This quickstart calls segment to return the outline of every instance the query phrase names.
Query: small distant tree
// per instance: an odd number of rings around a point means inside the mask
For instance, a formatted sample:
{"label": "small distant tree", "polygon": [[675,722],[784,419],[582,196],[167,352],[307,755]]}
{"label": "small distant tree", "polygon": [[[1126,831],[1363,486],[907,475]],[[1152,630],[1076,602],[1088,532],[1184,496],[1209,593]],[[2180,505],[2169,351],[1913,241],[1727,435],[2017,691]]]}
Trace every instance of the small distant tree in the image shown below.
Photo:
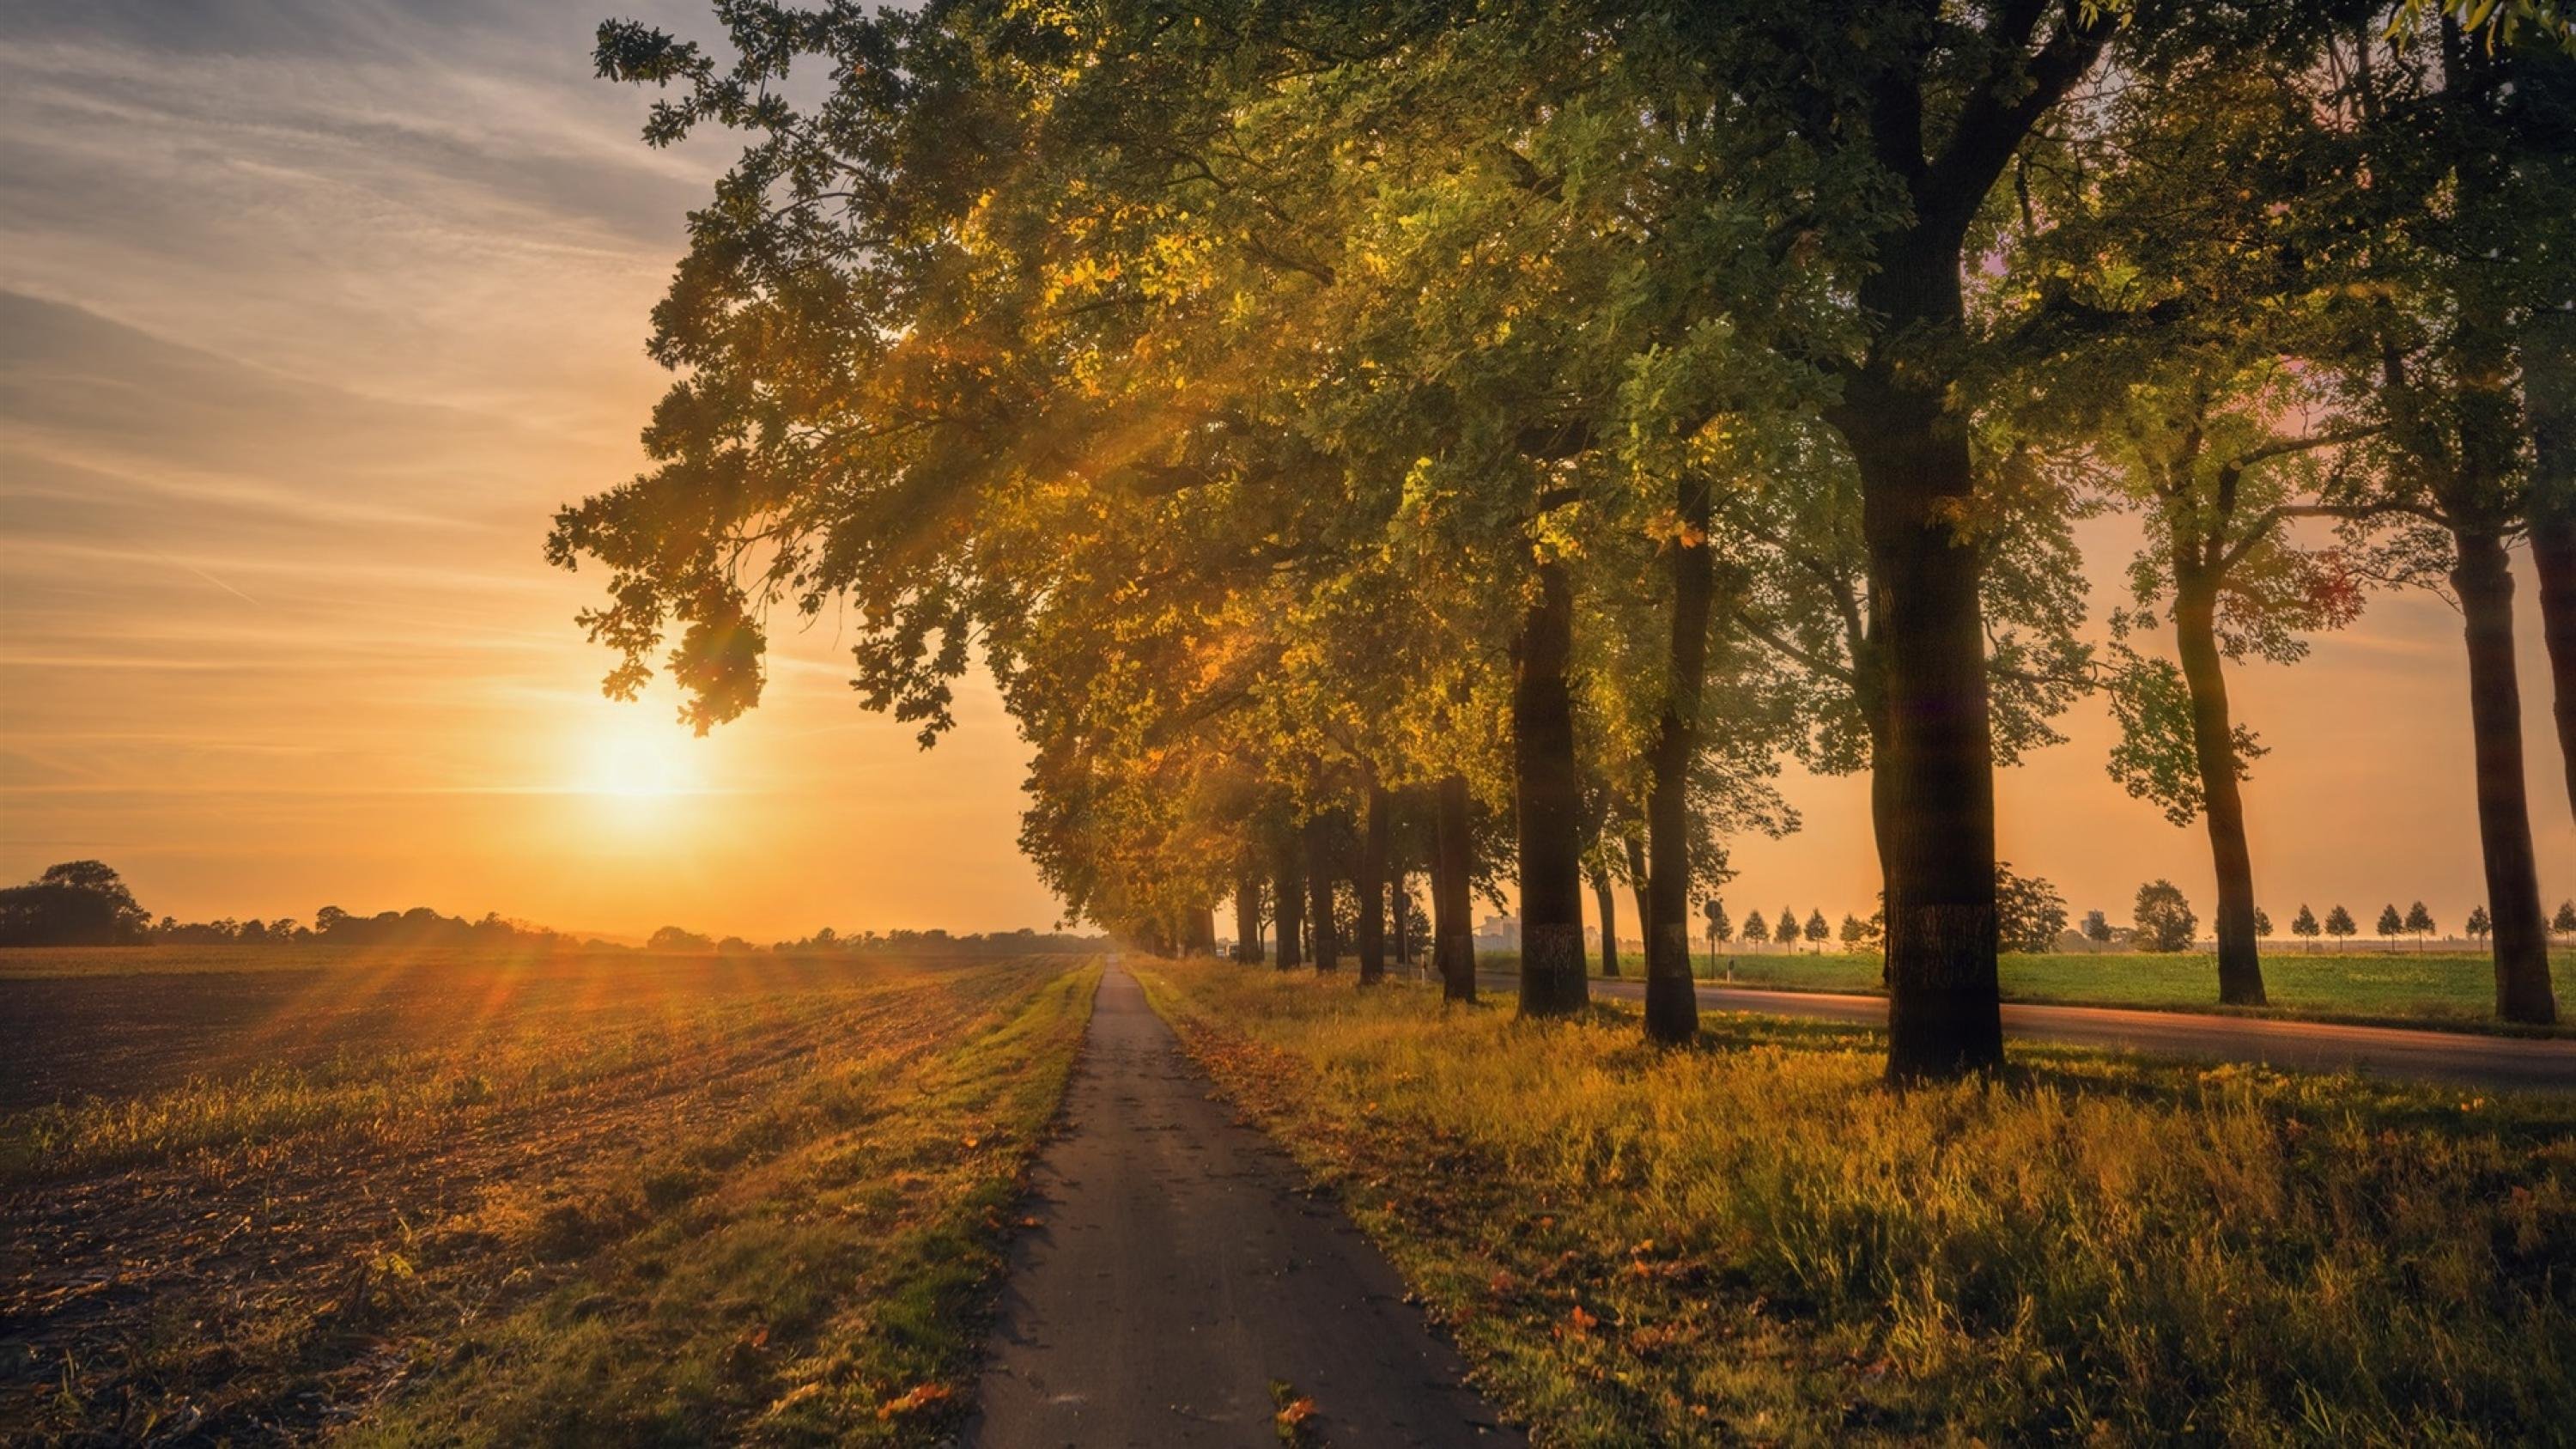
{"label": "small distant tree", "polygon": [[2576,934],[2576,900],[2561,901],[2550,926],[2551,933],[2562,935]]}
{"label": "small distant tree", "polygon": [[1795,944],[1799,937],[1799,918],[1793,908],[1784,908],[1775,919],[1774,938],[1784,949],[1794,951]]}
{"label": "small distant tree", "polygon": [[2393,939],[2405,931],[2405,921],[2392,902],[2384,907],[2377,920],[2375,927],[2376,933],[2393,949]]}
{"label": "small distant tree", "polygon": [[1757,946],[1769,940],[1771,936],[1770,929],[1762,914],[1756,910],[1748,916],[1742,928],[1742,936],[1744,940]]}
{"label": "small distant tree", "polygon": [[2081,928],[2083,936],[2092,943],[2097,952],[2107,947],[2114,938],[2114,930],[2105,912],[2099,909],[2088,911]]}
{"label": "small distant tree", "polygon": [[151,918],[113,868],[93,859],[51,865],[34,882],[0,891],[0,945],[119,945],[140,943],[149,939]]}
{"label": "small distant tree", "polygon": [[2167,880],[2160,879],[2140,886],[2134,909],[2134,917],[2140,944],[2150,951],[2170,953],[2188,949],[2195,939],[2197,919],[2182,892]]}
{"label": "small distant tree", "polygon": [[2486,905],[2480,904],[2472,909],[2465,921],[2464,930],[2471,939],[2482,942],[2489,936],[2492,930],[2492,920]]}
{"label": "small distant tree", "polygon": [[2273,935],[2273,924],[2266,911],[2258,906],[2254,912],[2254,927],[2258,939],[2270,939]]}
{"label": "small distant tree", "polygon": [[2320,923],[2308,905],[2302,902],[2290,928],[2293,935],[2308,943],[2309,949],[2313,951],[2313,945],[2321,930]]}
{"label": "small distant tree", "polygon": [[1855,915],[1847,913],[1841,923],[1839,933],[1841,941],[1847,951],[1857,952],[1869,949],[1873,946],[1873,934],[1869,925]]}
{"label": "small distant tree", "polygon": [[1720,899],[1712,897],[1704,903],[1704,916],[1713,954],[1725,942],[1733,939],[1734,927]]}
{"label": "small distant tree", "polygon": [[647,939],[647,949],[657,951],[703,952],[715,950],[715,943],[710,937],[672,925],[666,925],[655,932]]}
{"label": "small distant tree", "polygon": [[1820,955],[1823,945],[1831,936],[1831,928],[1820,908],[1812,911],[1805,924],[1804,931],[1805,938],[1814,945]]}
{"label": "small distant tree", "polygon": [[2356,937],[2358,929],[2355,919],[2344,906],[2337,904],[2331,908],[2323,927],[2325,935],[2341,941]]}
{"label": "small distant tree", "polygon": [[2419,947],[2428,942],[2437,927],[2425,903],[2419,900],[2411,905],[2404,922],[2406,930],[2419,939]]}
{"label": "small distant tree", "polygon": [[1998,862],[1996,873],[1996,905],[1999,949],[2006,952],[2043,953],[2054,950],[2066,924],[2067,910],[2064,901],[2044,878],[2016,876],[2007,862]]}

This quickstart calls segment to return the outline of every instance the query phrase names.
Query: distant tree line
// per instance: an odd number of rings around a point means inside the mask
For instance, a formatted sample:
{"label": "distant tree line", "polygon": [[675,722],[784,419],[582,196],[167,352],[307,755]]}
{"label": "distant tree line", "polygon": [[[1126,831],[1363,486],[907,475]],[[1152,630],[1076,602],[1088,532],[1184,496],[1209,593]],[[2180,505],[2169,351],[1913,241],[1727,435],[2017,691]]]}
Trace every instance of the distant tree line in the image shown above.
{"label": "distant tree line", "polygon": [[[489,912],[478,920],[446,915],[426,906],[362,916],[332,904],[320,908],[309,925],[290,918],[230,917],[186,923],[164,914],[156,923],[113,868],[97,860],[58,863],[27,884],[0,891],[0,947],[315,944],[413,949],[454,948],[548,952],[556,950],[619,951],[634,947],[595,938],[580,938]],[[840,934],[828,926],[805,938],[758,946],[738,936],[712,937],[674,925],[654,931],[642,949],[658,952],[821,955],[884,951],[907,954],[1012,955],[1101,948],[1109,938],[1029,930],[960,935],[937,929]]]}

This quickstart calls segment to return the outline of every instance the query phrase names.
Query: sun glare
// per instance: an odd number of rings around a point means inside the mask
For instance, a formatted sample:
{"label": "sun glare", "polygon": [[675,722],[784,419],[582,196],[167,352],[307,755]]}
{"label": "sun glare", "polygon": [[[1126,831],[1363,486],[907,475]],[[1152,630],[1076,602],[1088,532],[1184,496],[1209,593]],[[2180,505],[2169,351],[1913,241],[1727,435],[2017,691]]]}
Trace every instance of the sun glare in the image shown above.
{"label": "sun glare", "polygon": [[628,800],[650,800],[697,793],[701,788],[693,738],[659,714],[648,717],[639,712],[622,711],[583,745],[579,767],[580,790],[589,794]]}

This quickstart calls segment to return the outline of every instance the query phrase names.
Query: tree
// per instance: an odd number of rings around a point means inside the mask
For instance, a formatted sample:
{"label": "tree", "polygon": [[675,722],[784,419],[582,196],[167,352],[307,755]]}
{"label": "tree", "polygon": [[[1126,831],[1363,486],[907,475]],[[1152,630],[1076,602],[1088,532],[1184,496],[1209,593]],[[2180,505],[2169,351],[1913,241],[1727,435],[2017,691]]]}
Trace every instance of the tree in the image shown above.
{"label": "tree", "polygon": [[2464,928],[2466,933],[2472,940],[2484,942],[2492,930],[2491,918],[2485,906],[2481,904],[2473,908],[2466,919]]}
{"label": "tree", "polygon": [[2380,548],[2384,573],[2446,591],[2463,619],[2475,803],[2491,921],[2498,1017],[2508,1021],[2550,1024],[2557,1017],[2527,797],[2509,553],[2531,517],[2530,424],[2516,362],[2525,314],[2567,302],[2564,256],[2537,256],[2524,230],[2549,212],[2548,168],[2516,164],[2514,47],[2478,43],[2459,14],[2390,37],[2375,18],[2354,15],[2334,57],[2333,82],[2314,107],[2318,133],[2338,173],[2369,180],[2287,200],[2295,212],[2316,205],[2326,213],[2301,231],[2337,244],[2312,251],[2306,263],[2351,300],[2331,310],[2340,340],[2319,356],[2355,416],[2376,426],[2374,466],[2354,470],[2319,513],[2342,520],[2349,534],[2394,524]]}
{"label": "tree", "polygon": [[2187,950],[2194,942],[2198,920],[2179,889],[2166,880],[2159,879],[2140,886],[2135,905],[2134,916],[2139,942],[2148,950],[2165,953]]}
{"label": "tree", "polygon": [[1831,928],[1820,908],[1811,911],[1804,927],[1804,936],[1821,953],[1822,945],[1831,938]]}
{"label": "tree", "polygon": [[1843,919],[1840,929],[1840,939],[1846,951],[1855,952],[1871,949],[1875,944],[1878,934],[1871,924],[1848,912]]}
{"label": "tree", "polygon": [[2254,913],[2254,927],[2258,938],[2270,939],[2273,933],[2273,926],[2267,912],[2258,907]]}
{"label": "tree", "polygon": [[2356,921],[2344,906],[2338,904],[2332,907],[2324,923],[2324,931],[2326,935],[2339,941],[2347,940],[2357,935],[2358,929]]}
{"label": "tree", "polygon": [[[1854,294],[1871,332],[1827,415],[1859,470],[1873,607],[1882,621],[1884,742],[1873,757],[1875,815],[1885,887],[1891,1078],[1901,1081],[1993,1069],[2003,1058],[1995,937],[1993,755],[1977,550],[1956,522],[1974,512],[1975,474],[1969,437],[1950,409],[1970,334],[1962,278],[1985,199],[2027,140],[2097,62],[2120,26],[2110,10],[2000,6],[1967,23],[1917,7],[1883,5],[1855,14],[1791,8],[1779,17],[1788,50],[1742,81],[1808,121],[1794,128],[1829,149],[1843,136],[1898,197],[1852,240],[1873,258]],[[1738,18],[1711,9],[1699,23],[1710,32],[1744,29]]]}
{"label": "tree", "polygon": [[2393,943],[2393,939],[2405,931],[2405,923],[2397,908],[2391,903],[2384,906],[2376,922],[2375,931],[2385,942]]}
{"label": "tree", "polygon": [[2086,914],[2082,927],[2082,935],[2091,942],[2097,952],[2111,943],[2114,937],[2114,932],[2105,912],[2095,908]]}
{"label": "tree", "polygon": [[2307,942],[2311,950],[2321,931],[2320,923],[2308,905],[2302,902],[2294,918],[2290,928],[2293,935]]}
{"label": "tree", "polygon": [[2405,931],[2418,937],[2420,944],[2429,939],[2436,928],[2434,920],[2424,902],[2419,900],[2411,905],[2404,922]]}
{"label": "tree", "polygon": [[673,925],[667,925],[656,930],[648,939],[646,946],[647,950],[674,952],[709,952],[715,948],[715,943],[710,937]]}
{"label": "tree", "polygon": [[1775,941],[1787,951],[1792,951],[1800,937],[1800,920],[1793,908],[1784,907],[1775,919],[1773,932]]}
{"label": "tree", "polygon": [[1712,950],[1733,938],[1734,929],[1721,899],[1712,896],[1704,902],[1703,909],[1707,935],[1712,944]]}
{"label": "tree", "polygon": [[1744,940],[1757,946],[1770,940],[1771,930],[1761,913],[1757,911],[1748,915],[1743,925],[1741,933]]}
{"label": "tree", "polygon": [[2562,901],[2551,922],[2550,929],[2555,934],[2576,934],[2576,900]]}
{"label": "tree", "polygon": [[2066,905],[2050,883],[2036,876],[2025,879],[2014,874],[2007,862],[1997,862],[1996,889],[1999,940],[2003,951],[2031,954],[2053,951],[2068,922]]}
{"label": "tree", "polygon": [[0,945],[13,946],[138,944],[147,939],[150,917],[114,869],[97,860],[81,860],[50,865],[34,882],[0,891]]}

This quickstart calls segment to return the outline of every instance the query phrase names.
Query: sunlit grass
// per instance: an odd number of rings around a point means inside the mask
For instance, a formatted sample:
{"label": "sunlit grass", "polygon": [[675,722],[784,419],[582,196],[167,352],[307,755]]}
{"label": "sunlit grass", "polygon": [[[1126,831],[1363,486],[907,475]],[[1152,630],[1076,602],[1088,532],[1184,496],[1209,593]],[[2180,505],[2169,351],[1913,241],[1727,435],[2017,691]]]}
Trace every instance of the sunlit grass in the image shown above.
{"label": "sunlit grass", "polygon": [[1025,1159],[1054,1111],[1077,1049],[1097,971],[1058,976],[999,1024],[892,1073],[858,1060],[818,1074],[726,1137],[675,1152],[592,1211],[618,1225],[613,1244],[540,1299],[440,1350],[464,1362],[353,1435],[356,1443],[702,1442],[740,1437],[863,1444],[924,1443],[955,1422],[967,1402],[978,1349],[972,1300],[1000,1265],[999,1248]]}
{"label": "sunlit grass", "polygon": [[1227,1088],[1340,1194],[1461,1342],[1493,1396],[1555,1443],[2196,1438],[2248,1443],[2513,1442],[2564,1436],[2576,1409],[2576,1105],[2266,1072],[2143,1064],[2071,1049],[2025,1049],[2020,1078],[1894,1095],[1879,1085],[1880,1039],[1854,1029],[1719,1016],[1699,1051],[1646,1049],[1627,1007],[1602,1008],[1590,1024],[1524,1027],[1504,1005],[1442,1011],[1431,995],[1191,963],[1147,972],[1148,989]]}

